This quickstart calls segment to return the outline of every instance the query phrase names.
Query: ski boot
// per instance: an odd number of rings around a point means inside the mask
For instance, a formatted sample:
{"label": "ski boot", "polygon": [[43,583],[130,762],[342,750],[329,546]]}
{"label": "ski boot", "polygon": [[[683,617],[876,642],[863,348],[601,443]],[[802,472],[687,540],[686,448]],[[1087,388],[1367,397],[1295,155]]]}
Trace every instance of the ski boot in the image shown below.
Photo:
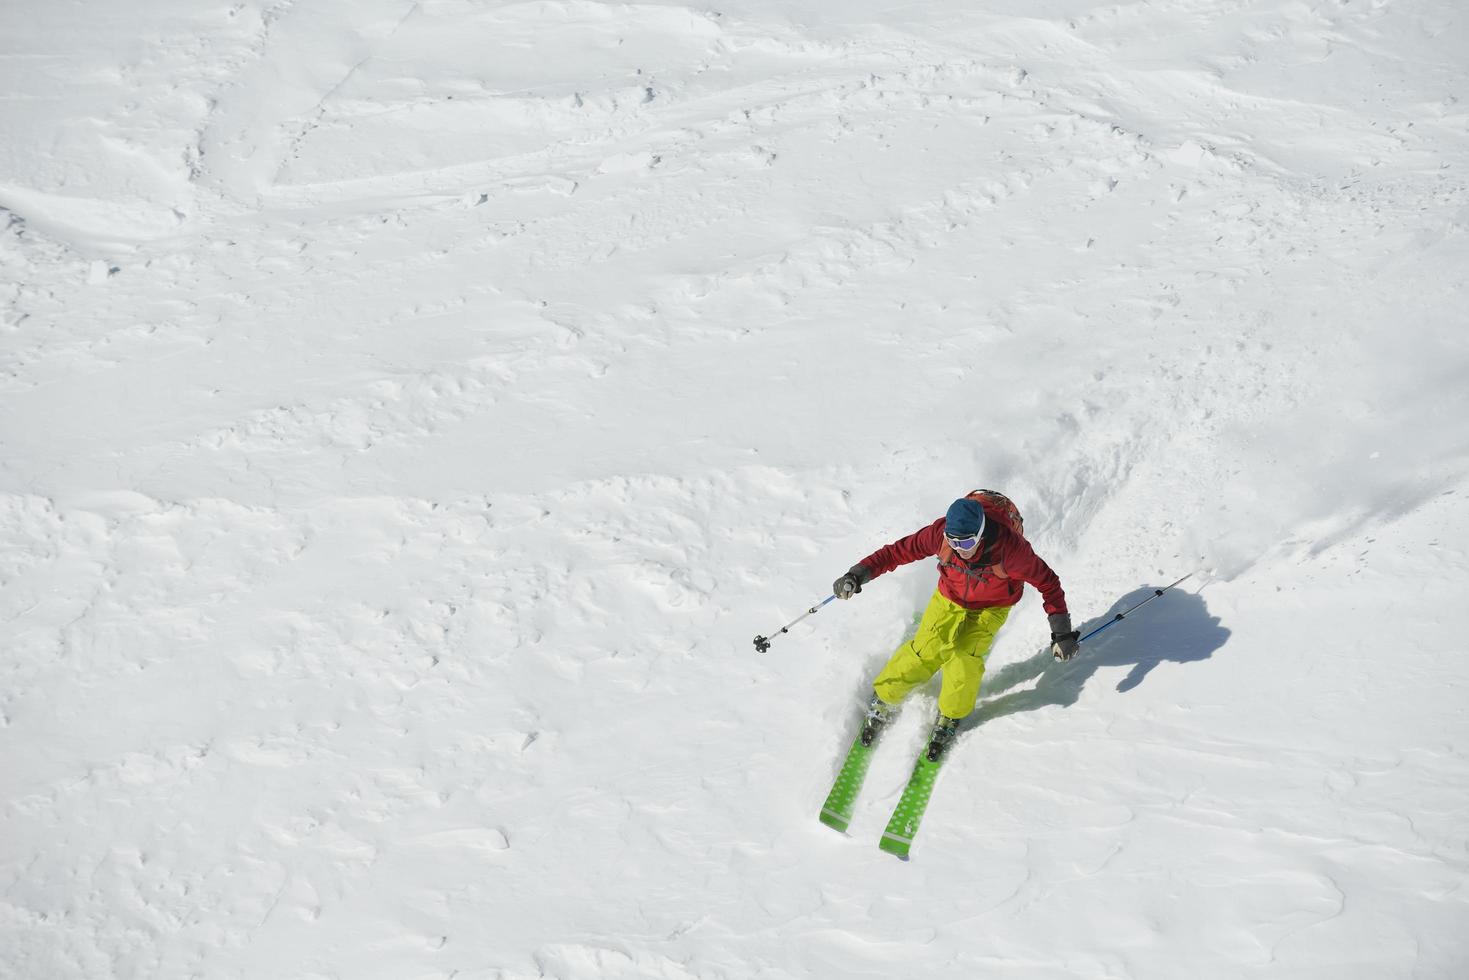
{"label": "ski boot", "polygon": [[882,730],[897,713],[897,706],[886,704],[875,693],[870,699],[866,708],[859,739],[863,746],[870,746],[874,744]]}
{"label": "ski boot", "polygon": [[938,762],[947,750],[957,735],[960,719],[949,717],[939,714],[931,732],[926,754],[927,759],[931,762]]}

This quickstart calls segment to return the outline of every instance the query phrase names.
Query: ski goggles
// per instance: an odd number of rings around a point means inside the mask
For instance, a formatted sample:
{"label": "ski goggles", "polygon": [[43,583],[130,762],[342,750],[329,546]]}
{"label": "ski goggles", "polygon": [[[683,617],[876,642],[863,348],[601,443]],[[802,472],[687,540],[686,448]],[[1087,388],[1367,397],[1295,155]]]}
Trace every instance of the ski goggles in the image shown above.
{"label": "ski goggles", "polygon": [[980,539],[977,533],[962,537],[956,537],[945,534],[945,537],[950,546],[957,551],[967,551],[972,550],[978,546]]}

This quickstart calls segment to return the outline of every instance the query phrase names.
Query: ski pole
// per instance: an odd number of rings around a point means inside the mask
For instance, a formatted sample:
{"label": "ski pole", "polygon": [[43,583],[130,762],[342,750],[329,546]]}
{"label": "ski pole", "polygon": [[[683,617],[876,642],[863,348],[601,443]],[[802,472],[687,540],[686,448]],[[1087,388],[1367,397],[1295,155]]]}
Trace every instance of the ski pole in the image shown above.
{"label": "ski pole", "polygon": [[1190,572],[1168,586],[1160,589],[1155,589],[1152,595],[1128,609],[1115,615],[1115,617],[1096,629],[1092,630],[1078,640],[1078,643],[1082,643],[1116,623],[1123,620],[1126,616],[1162,595],[1190,577],[1194,573]]}
{"label": "ski pole", "polygon": [[[786,633],[794,626],[809,616],[814,614],[838,597],[834,594],[807,610],[808,611],[771,635],[776,636]],[[767,652],[770,647],[770,638],[765,636],[756,636],[753,641],[757,652],[762,653]]]}

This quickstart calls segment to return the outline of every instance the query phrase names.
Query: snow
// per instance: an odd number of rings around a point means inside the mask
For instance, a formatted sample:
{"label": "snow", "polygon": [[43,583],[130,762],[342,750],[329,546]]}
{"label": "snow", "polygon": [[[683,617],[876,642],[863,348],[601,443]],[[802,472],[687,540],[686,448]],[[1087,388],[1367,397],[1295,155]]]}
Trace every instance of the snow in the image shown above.
{"label": "snow", "polygon": [[[80,3],[0,8],[0,623],[0,975],[14,978],[822,979],[841,977],[1453,979],[1469,975],[1469,657],[1457,623],[1469,583],[1469,22],[1453,0],[894,3],[743,0],[724,5],[368,0]],[[1193,577],[1056,665],[1038,598],[1030,591],[994,648],[981,704],[945,768],[908,864],[875,848],[935,707],[931,688],[915,697],[883,742],[846,839],[815,821],[871,680],[933,590],[931,564],[904,567],[754,651],[751,644],[825,598],[836,575],[980,485],[1010,493],[1087,629],[1190,571]]]}

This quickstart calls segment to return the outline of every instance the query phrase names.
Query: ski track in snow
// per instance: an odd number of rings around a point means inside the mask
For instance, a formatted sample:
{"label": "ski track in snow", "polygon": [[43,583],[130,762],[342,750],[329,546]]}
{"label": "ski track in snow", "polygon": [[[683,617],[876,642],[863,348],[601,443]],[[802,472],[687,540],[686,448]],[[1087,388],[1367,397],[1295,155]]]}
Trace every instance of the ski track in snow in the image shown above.
{"label": "ski track in snow", "polygon": [[[1450,978],[1469,965],[1463,645],[1453,623],[1466,582],[1469,149],[1463,20],[1451,4],[1225,2],[734,6],[373,0],[103,7],[3,12],[6,142],[0,153],[0,623],[0,973],[22,977],[874,978],[879,976]],[[934,709],[923,690],[885,738],[846,841],[813,819],[856,724],[855,705],[933,587],[928,565],[883,579],[753,655],[748,643],[824,597],[829,579],[880,544],[916,529],[977,483],[1019,500],[1031,539],[1062,573],[1079,626],[1094,627],[1190,569],[1197,576],[1062,666],[1049,661],[1039,600],[1027,597],[993,651],[983,700],[945,771],[909,865],[874,845]]]}

